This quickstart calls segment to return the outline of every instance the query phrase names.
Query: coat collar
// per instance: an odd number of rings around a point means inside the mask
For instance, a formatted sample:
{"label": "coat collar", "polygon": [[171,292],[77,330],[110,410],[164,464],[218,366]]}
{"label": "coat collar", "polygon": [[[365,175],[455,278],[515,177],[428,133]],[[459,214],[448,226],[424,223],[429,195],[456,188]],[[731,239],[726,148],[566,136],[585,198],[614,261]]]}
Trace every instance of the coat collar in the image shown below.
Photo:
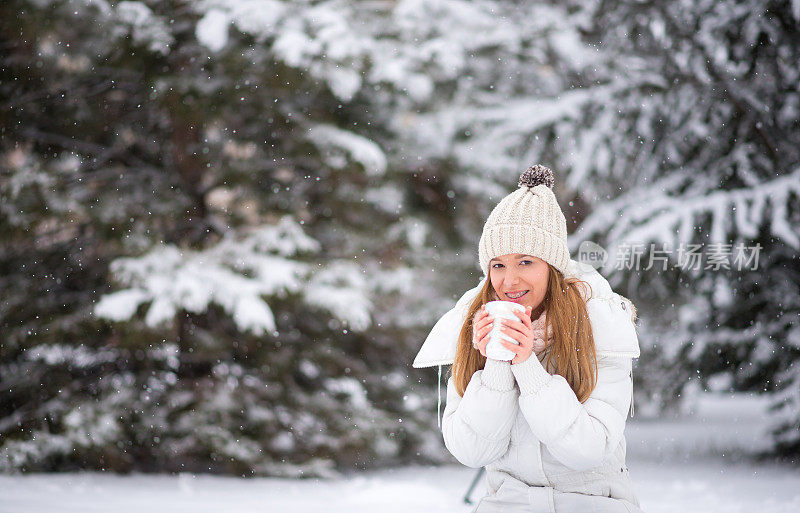
{"label": "coat collar", "polygon": [[[567,267],[565,276],[578,278],[589,283],[592,289],[592,296],[586,303],[598,356],[621,356],[639,358],[640,352],[635,321],[635,309],[629,300],[613,292],[607,280],[593,267],[571,260]],[[413,368],[419,368],[452,364],[455,354],[458,336],[469,306],[488,278],[484,277],[478,285],[464,293],[454,306],[437,321],[414,359]]]}

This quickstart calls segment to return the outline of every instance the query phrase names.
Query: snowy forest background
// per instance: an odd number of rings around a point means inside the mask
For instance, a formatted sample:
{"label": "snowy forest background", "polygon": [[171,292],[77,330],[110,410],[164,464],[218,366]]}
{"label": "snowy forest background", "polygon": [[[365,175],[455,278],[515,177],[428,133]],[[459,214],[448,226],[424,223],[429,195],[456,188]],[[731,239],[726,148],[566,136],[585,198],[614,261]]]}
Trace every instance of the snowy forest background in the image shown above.
{"label": "snowy forest background", "polygon": [[434,321],[480,279],[476,245],[486,215],[528,165],[544,162],[556,171],[556,193],[567,216],[573,257],[586,239],[611,249],[628,243],[761,245],[758,269],[603,269],[615,289],[638,305],[641,355],[634,370],[637,417],[657,416],[678,407],[685,394],[703,390],[759,392],[771,398],[769,455],[795,460],[800,450],[800,1],[706,0],[687,2],[573,0],[545,2],[482,0],[331,1],[229,0],[203,1],[9,0],[0,8],[0,471],[194,471],[244,475],[325,476],[339,470],[447,460],[436,421],[436,372],[411,370],[410,363]]}

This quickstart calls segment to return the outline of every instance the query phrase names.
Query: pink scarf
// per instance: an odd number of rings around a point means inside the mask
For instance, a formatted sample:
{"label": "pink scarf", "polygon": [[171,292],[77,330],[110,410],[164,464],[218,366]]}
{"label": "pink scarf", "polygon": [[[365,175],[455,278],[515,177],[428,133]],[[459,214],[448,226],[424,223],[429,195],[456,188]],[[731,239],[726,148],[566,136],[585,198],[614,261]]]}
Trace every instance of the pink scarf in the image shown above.
{"label": "pink scarf", "polygon": [[553,340],[553,333],[552,324],[548,325],[547,338],[545,341],[545,335],[544,331],[546,310],[544,310],[537,319],[532,320],[532,326],[534,339],[533,348],[535,353],[538,354],[544,350],[548,346],[552,344]]}

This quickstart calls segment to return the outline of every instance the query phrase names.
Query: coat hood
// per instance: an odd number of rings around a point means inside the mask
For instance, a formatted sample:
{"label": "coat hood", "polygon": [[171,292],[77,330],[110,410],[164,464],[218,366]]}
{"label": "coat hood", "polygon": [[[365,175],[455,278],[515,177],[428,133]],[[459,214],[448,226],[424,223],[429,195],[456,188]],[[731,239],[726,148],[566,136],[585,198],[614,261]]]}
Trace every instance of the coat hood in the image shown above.
{"label": "coat hood", "polygon": [[[570,259],[565,276],[578,278],[588,283],[592,290],[592,296],[586,304],[598,356],[625,356],[638,359],[640,352],[635,322],[636,316],[634,305],[626,298],[613,292],[607,280],[593,267]],[[484,277],[478,285],[464,293],[455,306],[442,316],[435,324],[414,360],[413,368],[421,368],[452,364],[455,356],[458,335],[465,319],[469,306],[483,286],[488,277]]]}

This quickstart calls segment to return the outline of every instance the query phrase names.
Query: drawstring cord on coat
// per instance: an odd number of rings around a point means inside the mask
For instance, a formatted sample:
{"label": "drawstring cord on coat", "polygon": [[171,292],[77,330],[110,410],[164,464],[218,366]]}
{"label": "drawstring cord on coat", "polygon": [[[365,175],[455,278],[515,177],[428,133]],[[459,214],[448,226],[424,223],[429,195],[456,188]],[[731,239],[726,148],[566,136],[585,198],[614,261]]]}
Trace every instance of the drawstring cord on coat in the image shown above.
{"label": "drawstring cord on coat", "polygon": [[633,386],[632,369],[630,374],[631,380],[631,399],[630,410],[631,418],[635,417],[634,416],[634,401]]}
{"label": "drawstring cord on coat", "polygon": [[441,363],[438,367],[437,390],[437,424],[440,429],[441,427],[441,419],[440,415],[441,407],[441,382],[442,368]]}

